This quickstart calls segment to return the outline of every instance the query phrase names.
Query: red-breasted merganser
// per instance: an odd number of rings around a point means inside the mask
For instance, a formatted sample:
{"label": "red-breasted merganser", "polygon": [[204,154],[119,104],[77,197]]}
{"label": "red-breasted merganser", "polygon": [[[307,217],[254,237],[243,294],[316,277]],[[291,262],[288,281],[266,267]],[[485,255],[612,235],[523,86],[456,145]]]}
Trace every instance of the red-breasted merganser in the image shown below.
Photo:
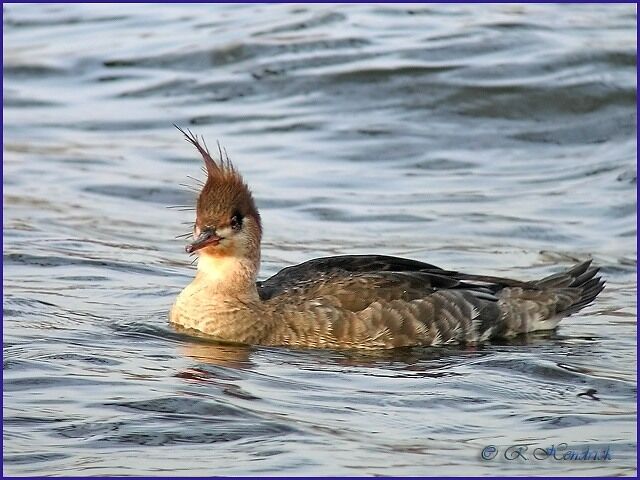
{"label": "red-breasted merganser", "polygon": [[198,331],[221,341],[247,344],[320,348],[355,348],[378,349],[412,346],[431,346],[458,343],[475,344],[494,338],[505,338],[534,331],[554,329],[562,318],[578,311],[592,302],[604,287],[604,282],[589,260],[568,270],[537,281],[521,281],[449,271],[420,261],[381,255],[350,255],[319,258],[286,268],[265,281],[256,281],[260,263],[261,220],[250,190],[225,154],[215,160],[195,135],[180,129],[188,141],[194,145],[204,159],[207,179],[197,199],[194,240],[186,246],[187,253],[197,253],[199,257],[195,279],[180,293],[171,310],[170,321],[177,326]]}

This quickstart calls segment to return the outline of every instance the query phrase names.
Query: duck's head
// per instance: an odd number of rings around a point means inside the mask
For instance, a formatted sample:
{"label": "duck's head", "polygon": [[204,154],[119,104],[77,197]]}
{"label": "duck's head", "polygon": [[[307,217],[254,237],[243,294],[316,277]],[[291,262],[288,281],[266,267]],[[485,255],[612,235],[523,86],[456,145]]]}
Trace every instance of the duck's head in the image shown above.
{"label": "duck's head", "polygon": [[201,256],[246,258],[254,260],[259,258],[262,231],[260,217],[251,193],[241,176],[229,160],[227,155],[219,148],[219,157],[217,161],[213,159],[204,142],[200,143],[196,135],[176,127],[184,134],[187,140],[197,148],[205,163],[207,178],[197,199],[195,224],[193,234],[194,240],[186,246],[187,253],[196,253]]}

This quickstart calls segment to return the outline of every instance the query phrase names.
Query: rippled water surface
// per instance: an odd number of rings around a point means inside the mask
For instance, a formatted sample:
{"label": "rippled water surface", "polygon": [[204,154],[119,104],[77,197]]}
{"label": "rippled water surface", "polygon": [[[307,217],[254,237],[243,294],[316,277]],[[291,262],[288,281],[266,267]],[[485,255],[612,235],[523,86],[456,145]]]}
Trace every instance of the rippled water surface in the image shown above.
{"label": "rippled water surface", "polygon": [[[636,19],[634,5],[429,6],[331,5],[196,6],[4,5],[3,282],[4,474],[134,475],[329,474],[365,475],[632,474],[636,471]],[[194,212],[165,207],[193,204],[193,193],[179,184],[197,185],[188,176],[201,177],[201,161],[171,123],[222,142],[256,194],[265,227],[262,278],[294,262],[326,254],[379,253],[408,256],[457,270],[534,279],[593,256],[609,285],[595,304],[563,322],[557,332],[472,348],[414,349],[373,354],[222,346],[172,331],[166,314],[177,293],[195,274],[178,236],[188,230]],[[536,460],[531,451],[565,443],[574,449],[609,449],[611,459],[595,461]],[[502,452],[511,445],[527,445],[529,457],[506,460]],[[499,450],[495,460],[482,460],[480,451],[491,444]]]}

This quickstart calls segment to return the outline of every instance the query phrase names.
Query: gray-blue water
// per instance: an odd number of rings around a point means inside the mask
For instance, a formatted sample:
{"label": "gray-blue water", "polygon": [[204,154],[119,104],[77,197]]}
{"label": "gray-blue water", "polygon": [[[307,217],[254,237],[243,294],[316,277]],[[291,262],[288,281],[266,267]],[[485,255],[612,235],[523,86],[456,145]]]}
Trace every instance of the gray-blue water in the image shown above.
{"label": "gray-blue water", "polygon": [[[12,475],[289,475],[294,474],[459,475],[535,474],[628,475],[636,473],[636,146],[636,14],[634,5],[346,5],[175,5],[4,5],[3,162],[3,439],[4,473]],[[541,277],[593,256],[609,285],[594,305],[564,321],[556,332],[476,348],[416,349],[374,354],[221,346],[175,333],[167,324],[167,310],[195,272],[178,236],[188,230],[194,213],[165,207],[193,204],[193,193],[179,185],[201,177],[201,161],[171,123],[190,128],[213,144],[219,138],[255,192],[265,227],[262,278],[296,262],[327,254],[380,253],[407,256],[453,269],[527,279]],[[569,461],[533,458],[534,450],[565,444],[572,450],[609,451],[609,458]],[[526,458],[506,459],[503,452],[511,445],[527,445]],[[499,450],[495,460],[482,460],[480,451],[491,444]]]}

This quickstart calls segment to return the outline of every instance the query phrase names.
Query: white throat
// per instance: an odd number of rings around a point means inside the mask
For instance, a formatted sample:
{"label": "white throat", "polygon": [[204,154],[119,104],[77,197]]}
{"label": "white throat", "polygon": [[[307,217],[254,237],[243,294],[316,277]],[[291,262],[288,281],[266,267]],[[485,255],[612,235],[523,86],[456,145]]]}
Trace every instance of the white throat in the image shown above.
{"label": "white throat", "polygon": [[236,296],[257,295],[257,291],[255,285],[257,273],[257,265],[250,259],[233,256],[217,256],[205,254],[200,254],[197,267],[198,273],[201,278],[214,293]]}

